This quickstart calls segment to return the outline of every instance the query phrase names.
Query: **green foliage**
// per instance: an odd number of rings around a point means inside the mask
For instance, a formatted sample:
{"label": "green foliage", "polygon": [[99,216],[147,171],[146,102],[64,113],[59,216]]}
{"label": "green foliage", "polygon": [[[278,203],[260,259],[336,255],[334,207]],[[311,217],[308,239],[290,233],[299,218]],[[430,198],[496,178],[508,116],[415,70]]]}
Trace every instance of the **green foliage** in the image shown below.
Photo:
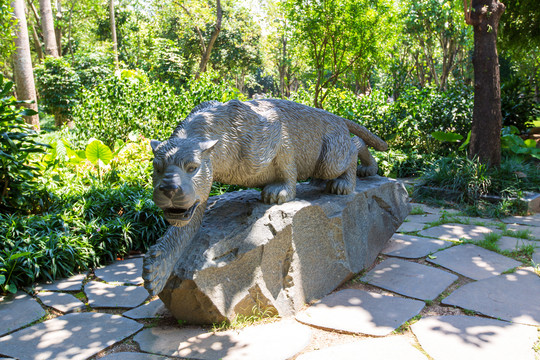
{"label": "green foliage", "polygon": [[540,149],[536,147],[536,141],[532,139],[523,140],[522,138],[518,136],[519,130],[513,126],[502,128],[501,145],[502,149],[506,151],[515,156],[519,156],[525,159],[530,156],[540,160]]}
{"label": "green foliage", "polygon": [[11,212],[19,210],[27,211],[32,209],[39,204],[42,192],[36,179],[40,176],[40,171],[32,162],[32,154],[43,153],[46,146],[37,142],[37,135],[33,129],[25,123],[22,116],[36,114],[33,110],[20,108],[22,102],[14,100],[10,93],[14,83],[7,81],[0,75],[0,195],[0,212]]}
{"label": "green foliage", "polygon": [[148,48],[148,51],[144,59],[139,61],[140,68],[146,71],[150,79],[160,81],[179,88],[186,83],[189,71],[186,67],[186,61],[183,57],[181,51],[172,40],[161,38],[148,39],[151,43]]}
{"label": "green foliage", "polygon": [[149,138],[163,139],[168,137],[181,119],[185,118],[195,106],[205,101],[213,100],[226,101],[236,98],[243,98],[242,94],[229,83],[217,81],[214,73],[206,73],[199,80],[191,82],[188,87],[182,88],[177,95],[171,86],[158,82],[150,82],[144,73],[126,70],[122,70],[119,75],[111,77],[93,90],[83,90],[80,104],[74,110],[76,125],[76,135],[80,141],[85,141],[93,137],[101,139],[105,145],[112,147],[116,140],[126,141],[129,134],[135,132]]}
{"label": "green foliage", "polygon": [[112,147],[117,139],[127,141],[129,133],[138,132],[152,138],[163,138],[169,135],[176,123],[182,116],[183,105],[178,97],[174,93],[172,88],[159,82],[150,83],[145,75],[138,72],[123,70],[119,75],[111,77],[91,90],[83,90],[80,103],[74,110],[74,117],[76,125],[76,134],[80,141],[85,141],[94,137],[103,141],[107,146]]}
{"label": "green foliage", "polygon": [[74,57],[72,67],[77,74],[80,80],[80,84],[87,89],[92,89],[106,79],[113,75],[114,71],[114,62],[112,54],[99,51],[89,53],[77,53]]}
{"label": "green foliage", "polygon": [[98,175],[101,182],[101,167],[108,164],[113,158],[113,154],[111,150],[99,140],[96,139],[90,142],[87,146],[85,150],[86,159],[88,159],[93,165],[97,166]]}
{"label": "green foliage", "polygon": [[[145,250],[156,241],[166,227],[162,216],[151,200],[151,190],[140,187],[122,186],[116,188],[100,187],[65,189],[66,193],[58,195],[53,206],[46,213],[31,216],[0,214],[0,274],[10,279],[8,283],[19,287],[38,280],[52,280],[107,263],[125,255],[132,249]],[[12,256],[23,252],[19,258]]]}
{"label": "green foliage", "polygon": [[16,21],[12,15],[13,11],[11,4],[11,0],[0,0],[0,65],[0,69],[4,67],[4,65],[10,61],[10,55],[15,49],[13,38],[14,36],[14,28]]}
{"label": "green foliage", "polygon": [[[523,193],[527,191],[537,191],[540,187],[540,168],[533,162],[514,157],[504,157],[500,167],[493,167],[489,168],[475,159],[471,160],[465,157],[447,157],[436,160],[421,176],[422,185],[446,189],[458,195],[458,200],[465,204],[473,205],[466,210],[469,215],[486,215],[498,217],[515,213],[520,213],[524,211],[523,203],[519,199],[523,197]],[[482,197],[486,195],[494,195],[499,196],[503,199],[494,206],[490,206]],[[416,188],[415,196],[420,196],[423,188]]]}
{"label": "green foliage", "polygon": [[513,79],[501,84],[501,110],[503,118],[503,126],[514,126],[523,132],[527,127],[527,123],[534,120],[540,116],[540,105],[534,100],[533,93],[528,83],[524,83],[514,79]]}
{"label": "green foliage", "polygon": [[72,109],[77,103],[78,93],[80,89],[81,85],[79,76],[71,66],[65,59],[61,58],[46,57],[42,65],[36,67],[35,71],[37,86],[40,97],[40,104],[44,106],[49,113],[61,116],[66,119],[72,119]]}
{"label": "green foliage", "polygon": [[373,65],[381,56],[380,51],[392,36],[392,21],[389,21],[393,10],[389,2],[382,0],[373,1],[359,0],[333,0],[318,2],[314,2],[302,0],[288,0],[284,4],[287,19],[293,30],[293,38],[297,46],[297,56],[301,56],[309,68],[314,86],[313,106],[321,107],[332,89],[344,75],[354,73],[356,82],[365,90],[369,87],[368,79]]}
{"label": "green foliage", "polygon": [[448,132],[436,131],[431,133],[431,136],[437,140],[444,142],[457,142],[463,139],[462,135],[451,132]]}
{"label": "green foliage", "polygon": [[[385,153],[375,153],[382,174],[393,177],[414,176],[435,158],[452,154],[458,151],[459,139],[465,138],[470,128],[473,100],[471,89],[461,84],[454,84],[445,91],[440,91],[433,87],[408,87],[403,89],[400,97],[392,101],[383,91],[375,90],[369,95],[358,96],[347,90],[335,90],[328,95],[325,110],[360,123],[388,142],[391,150]],[[300,89],[291,99],[306,104],[310,104],[313,96],[311,92]],[[436,139],[431,134],[441,137],[450,137],[456,140],[449,144]]]}
{"label": "green foliage", "polygon": [[[47,170],[40,180],[52,198],[47,209],[32,216],[21,214],[0,214],[0,280],[4,285],[1,291],[10,291],[38,280],[51,280],[104,264],[135,250],[144,251],[159,238],[167,226],[160,210],[152,203],[150,148],[148,139],[137,138],[125,144],[117,143],[117,149],[108,161],[110,150],[97,140],[93,140],[87,147],[87,152],[73,150],[72,145],[64,139],[57,140],[52,144],[48,154],[43,157],[43,165]],[[100,160],[103,164],[99,169],[102,180],[96,181],[96,169]],[[98,152],[93,153],[91,149],[97,145]]]}

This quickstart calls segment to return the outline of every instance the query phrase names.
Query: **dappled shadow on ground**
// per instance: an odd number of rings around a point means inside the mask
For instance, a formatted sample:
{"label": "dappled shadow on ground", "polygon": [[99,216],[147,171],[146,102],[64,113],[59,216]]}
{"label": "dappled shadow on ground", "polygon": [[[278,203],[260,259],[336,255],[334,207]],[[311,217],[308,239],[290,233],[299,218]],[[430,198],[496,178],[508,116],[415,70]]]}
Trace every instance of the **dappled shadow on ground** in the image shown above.
{"label": "dappled shadow on ground", "polygon": [[134,321],[113,315],[101,313],[78,313],[70,314],[40,323],[0,338],[0,353],[17,358],[26,359],[86,359],[107,347],[129,336],[143,327]]}

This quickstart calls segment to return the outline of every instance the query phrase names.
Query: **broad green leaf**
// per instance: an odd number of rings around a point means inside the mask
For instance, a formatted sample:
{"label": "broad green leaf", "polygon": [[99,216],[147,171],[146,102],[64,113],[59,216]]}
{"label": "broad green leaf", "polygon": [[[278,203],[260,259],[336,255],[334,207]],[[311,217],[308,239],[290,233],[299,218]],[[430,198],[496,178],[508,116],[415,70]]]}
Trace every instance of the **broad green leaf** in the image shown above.
{"label": "broad green leaf", "polygon": [[24,116],[32,116],[38,114],[38,112],[36,112],[36,111],[32,109],[27,108],[22,111],[21,110],[21,115]]}
{"label": "broad green leaf", "polygon": [[524,141],[525,146],[529,148],[536,148],[536,141],[532,139],[528,139]]}
{"label": "broad green leaf", "polygon": [[463,136],[459,134],[451,132],[445,132],[437,131],[431,133],[431,136],[436,139],[440,141],[451,142],[456,142],[463,139]]}
{"label": "broad green leaf", "polygon": [[6,288],[9,292],[15,294],[17,292],[17,288],[15,284],[11,283],[12,284],[9,284]]}
{"label": "broad green leaf", "polygon": [[528,148],[526,148],[526,147],[513,144],[512,145],[508,147],[511,151],[517,154],[523,154],[528,152]]}
{"label": "broad green leaf", "polygon": [[30,255],[32,253],[28,252],[22,252],[20,253],[12,254],[9,258],[9,260],[14,260],[24,256]]}
{"label": "broad green leaf", "polygon": [[464,150],[468,145],[470,142],[471,135],[471,131],[469,131],[467,137],[465,141],[459,148],[459,150]]}
{"label": "broad green leaf", "polygon": [[86,153],[86,157],[92,164],[96,164],[99,161],[106,165],[112,160],[113,154],[110,149],[99,140],[95,140],[87,145],[85,153]]}
{"label": "broad green leaf", "polygon": [[3,285],[5,282],[5,277],[4,275],[0,275],[0,285]]}

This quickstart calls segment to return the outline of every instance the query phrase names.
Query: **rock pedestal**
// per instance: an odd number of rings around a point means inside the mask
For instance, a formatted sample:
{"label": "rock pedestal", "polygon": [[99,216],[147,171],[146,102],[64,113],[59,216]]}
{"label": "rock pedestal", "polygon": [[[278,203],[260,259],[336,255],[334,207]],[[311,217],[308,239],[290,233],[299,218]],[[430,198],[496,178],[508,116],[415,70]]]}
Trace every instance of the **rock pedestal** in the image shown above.
{"label": "rock pedestal", "polygon": [[404,186],[393,180],[376,176],[357,180],[356,193],[344,196],[323,193],[320,188],[306,184],[298,184],[296,199],[281,205],[265,205],[260,200],[260,193],[254,190],[241,191],[210,198],[201,228],[178,260],[173,273],[159,296],[166,306],[177,319],[200,324],[231,320],[237,315],[269,314],[293,315],[310,301],[322,298],[351,277],[373,263],[379,253],[409,213],[408,196]]}

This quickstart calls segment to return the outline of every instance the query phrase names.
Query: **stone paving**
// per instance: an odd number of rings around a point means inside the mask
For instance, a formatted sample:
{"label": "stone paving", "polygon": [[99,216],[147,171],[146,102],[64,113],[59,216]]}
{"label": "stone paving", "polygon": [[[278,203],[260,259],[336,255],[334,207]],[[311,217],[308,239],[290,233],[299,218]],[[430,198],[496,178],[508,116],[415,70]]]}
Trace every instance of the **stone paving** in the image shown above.
{"label": "stone paving", "polygon": [[[142,286],[142,258],[130,258],[93,271],[49,284],[38,284],[0,300],[0,359],[58,359],[149,360],[182,359],[296,359],[300,360],[343,359],[385,359],[521,359],[540,360],[540,214],[496,220],[463,217],[450,209],[442,209],[413,203],[413,213],[391,239],[373,267],[324,298],[308,306],[293,318],[265,320],[259,324],[221,331],[178,323],[158,299],[150,298]],[[530,257],[519,262],[506,256],[523,247]],[[499,252],[485,250],[486,243],[490,249],[498,248]]]}

